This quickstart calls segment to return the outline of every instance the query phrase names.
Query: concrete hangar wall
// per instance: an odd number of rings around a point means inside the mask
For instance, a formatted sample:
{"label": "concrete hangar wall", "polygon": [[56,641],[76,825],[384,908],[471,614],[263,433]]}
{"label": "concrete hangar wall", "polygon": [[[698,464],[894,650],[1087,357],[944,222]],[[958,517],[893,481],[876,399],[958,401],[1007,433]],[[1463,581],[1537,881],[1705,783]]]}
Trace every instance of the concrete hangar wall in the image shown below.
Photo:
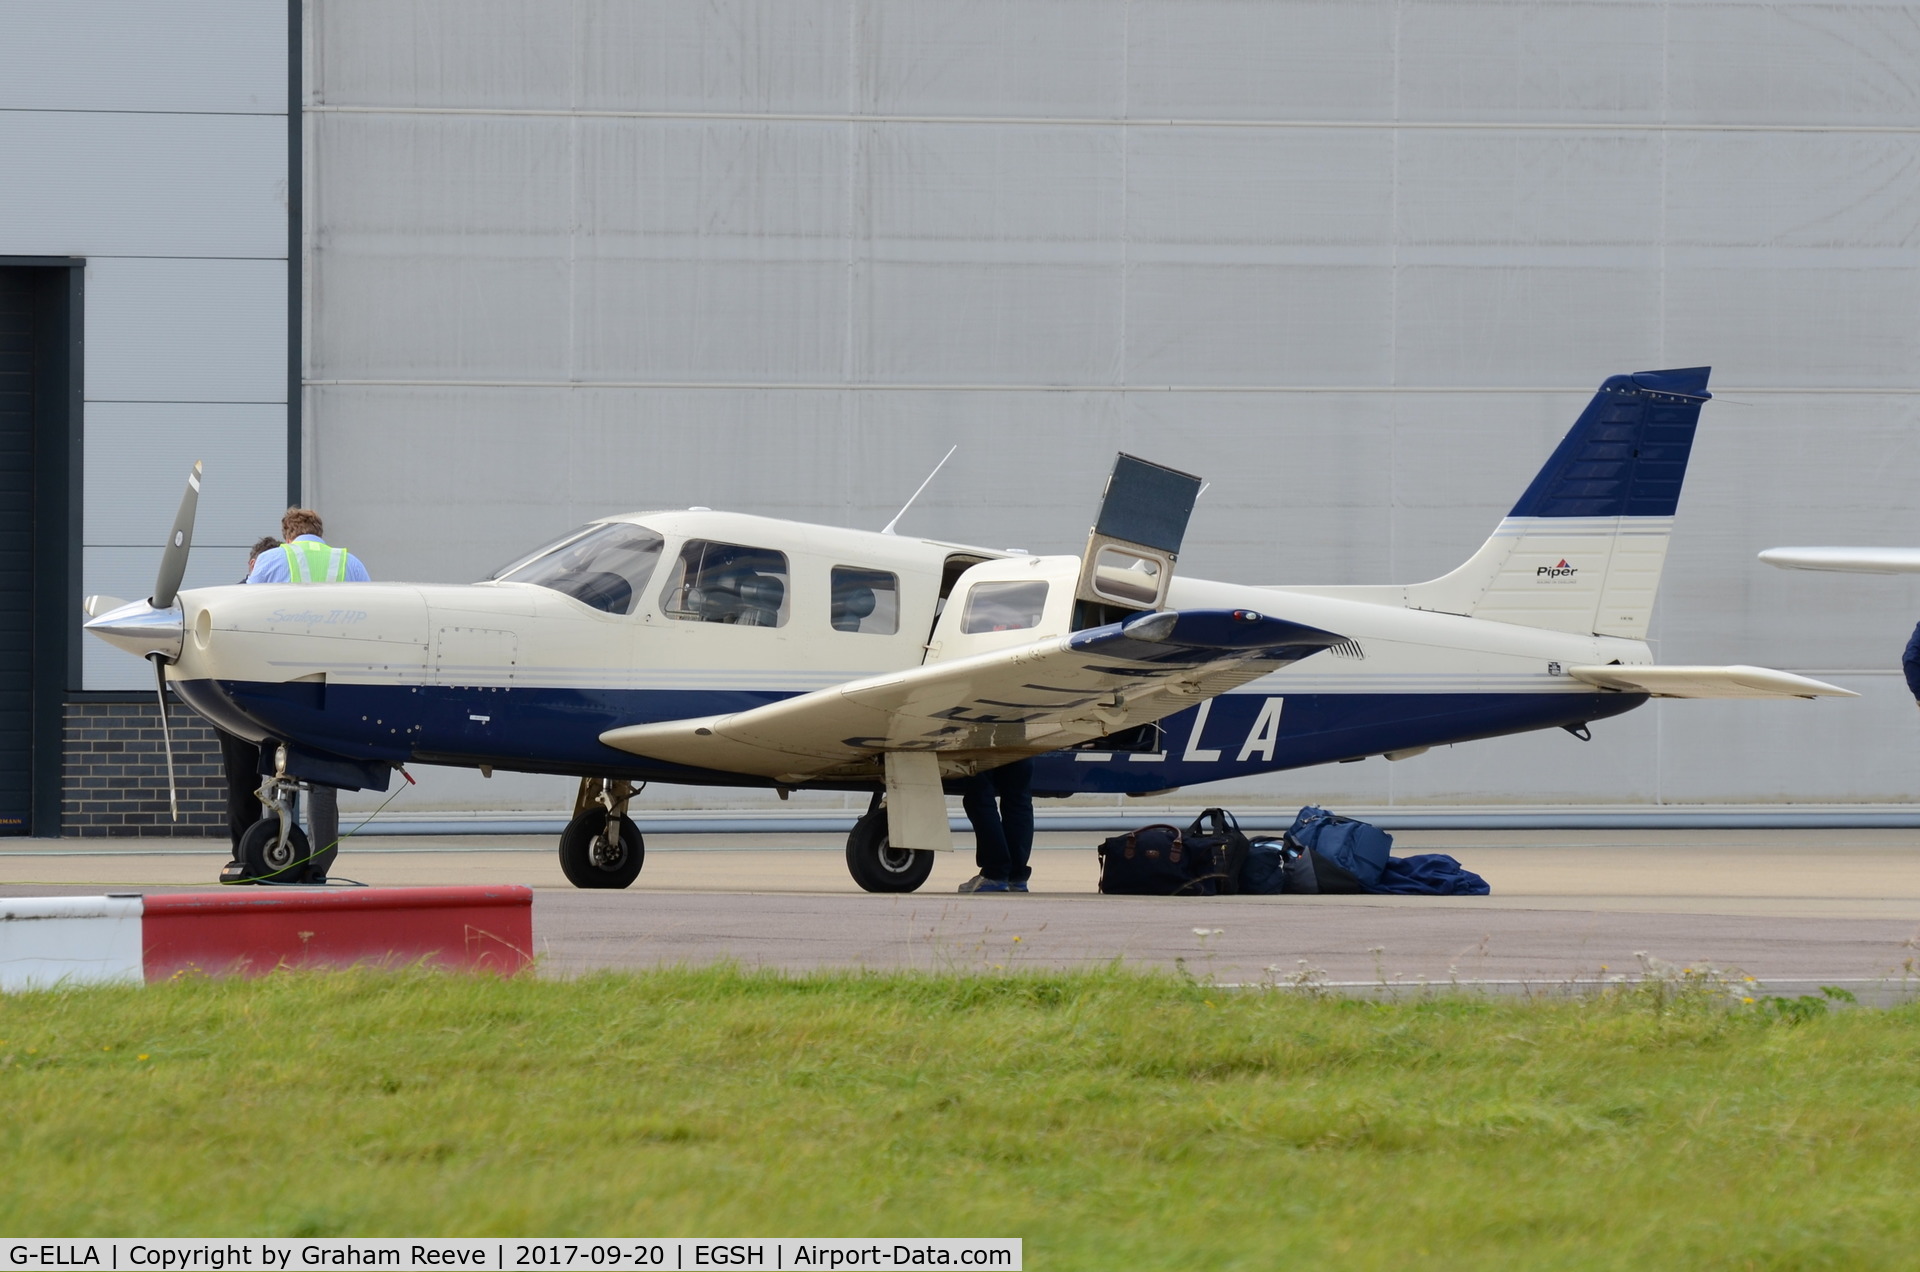
{"label": "concrete hangar wall", "polygon": [[308,488],[340,533],[386,577],[469,578],[567,526],[612,510],[698,504],[878,528],[953,442],[961,450],[902,527],[931,537],[1077,551],[1115,449],[1156,457],[1210,477],[1182,566],[1199,575],[1269,582],[1398,582],[1444,573],[1477,547],[1605,374],[1708,363],[1716,369],[1653,632],[1663,662],[1759,662],[1808,672],[1861,691],[1860,701],[1655,704],[1598,728],[1591,744],[1554,732],[1211,789],[1238,799],[1421,803],[1902,802],[1913,793],[1914,712],[1894,667],[1920,601],[1910,581],[1773,572],[1752,554],[1780,542],[1916,542],[1913,482],[1920,469],[1920,15],[1906,3],[1294,3],[1246,0],[781,0],[686,3],[326,0],[309,6]]}

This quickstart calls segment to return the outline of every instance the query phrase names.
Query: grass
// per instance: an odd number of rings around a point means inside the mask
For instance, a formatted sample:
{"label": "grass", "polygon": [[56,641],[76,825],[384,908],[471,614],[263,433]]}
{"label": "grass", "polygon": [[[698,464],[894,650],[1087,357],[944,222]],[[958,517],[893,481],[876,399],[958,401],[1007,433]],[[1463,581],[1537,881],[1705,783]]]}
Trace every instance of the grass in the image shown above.
{"label": "grass", "polygon": [[1571,1003],[1462,998],[1380,1004],[1276,992],[1225,992],[1180,979],[1124,974],[773,976],[720,967],[542,982],[354,972],[0,997],[0,1226],[9,1235],[359,1235],[1022,1236],[1029,1268],[1908,1268],[1920,1241],[1920,1009],[1770,1010],[1688,980]]}

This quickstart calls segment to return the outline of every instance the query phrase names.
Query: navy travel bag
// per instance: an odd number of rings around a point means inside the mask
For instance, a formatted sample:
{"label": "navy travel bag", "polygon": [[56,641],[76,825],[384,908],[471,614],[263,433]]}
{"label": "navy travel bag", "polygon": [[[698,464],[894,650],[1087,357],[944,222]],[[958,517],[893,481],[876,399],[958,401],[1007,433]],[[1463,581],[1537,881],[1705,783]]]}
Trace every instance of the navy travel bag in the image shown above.
{"label": "navy travel bag", "polygon": [[1286,834],[1287,840],[1305,850],[1286,864],[1285,891],[1316,893],[1357,893],[1375,891],[1390,855],[1392,835],[1370,824],[1333,814],[1315,805],[1303,807]]}

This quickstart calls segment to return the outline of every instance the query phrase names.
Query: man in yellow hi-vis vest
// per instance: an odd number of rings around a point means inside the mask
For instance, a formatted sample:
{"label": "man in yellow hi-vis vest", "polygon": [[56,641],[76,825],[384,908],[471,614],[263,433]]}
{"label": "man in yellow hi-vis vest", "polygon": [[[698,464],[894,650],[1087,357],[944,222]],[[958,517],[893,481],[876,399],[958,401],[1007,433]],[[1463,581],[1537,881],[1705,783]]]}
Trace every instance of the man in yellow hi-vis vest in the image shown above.
{"label": "man in yellow hi-vis vest", "polygon": [[[321,583],[346,581],[365,582],[371,580],[361,561],[346,550],[329,545],[322,540],[323,526],[320,516],[313,509],[289,508],[282,518],[282,531],[285,541],[278,550],[266,550],[258,555],[246,583]],[[319,854],[338,840],[337,788],[313,783],[307,798],[307,823],[312,850]]]}
{"label": "man in yellow hi-vis vest", "polygon": [[261,553],[246,581],[250,583],[276,583],[365,582],[370,580],[366,569],[352,553],[323,542],[321,517],[311,509],[291,508],[283,516],[282,531],[286,541],[279,550]]}

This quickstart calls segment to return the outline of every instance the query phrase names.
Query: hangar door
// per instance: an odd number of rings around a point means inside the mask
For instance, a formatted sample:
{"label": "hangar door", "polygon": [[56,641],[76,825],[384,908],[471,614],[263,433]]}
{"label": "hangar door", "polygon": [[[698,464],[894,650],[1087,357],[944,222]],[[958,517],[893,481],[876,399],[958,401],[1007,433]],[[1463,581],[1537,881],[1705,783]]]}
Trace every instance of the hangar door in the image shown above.
{"label": "hangar door", "polygon": [[63,623],[71,558],[68,480],[75,434],[71,428],[73,341],[77,311],[78,263],[25,268],[0,257],[0,835],[58,834],[60,731],[68,663]]}

